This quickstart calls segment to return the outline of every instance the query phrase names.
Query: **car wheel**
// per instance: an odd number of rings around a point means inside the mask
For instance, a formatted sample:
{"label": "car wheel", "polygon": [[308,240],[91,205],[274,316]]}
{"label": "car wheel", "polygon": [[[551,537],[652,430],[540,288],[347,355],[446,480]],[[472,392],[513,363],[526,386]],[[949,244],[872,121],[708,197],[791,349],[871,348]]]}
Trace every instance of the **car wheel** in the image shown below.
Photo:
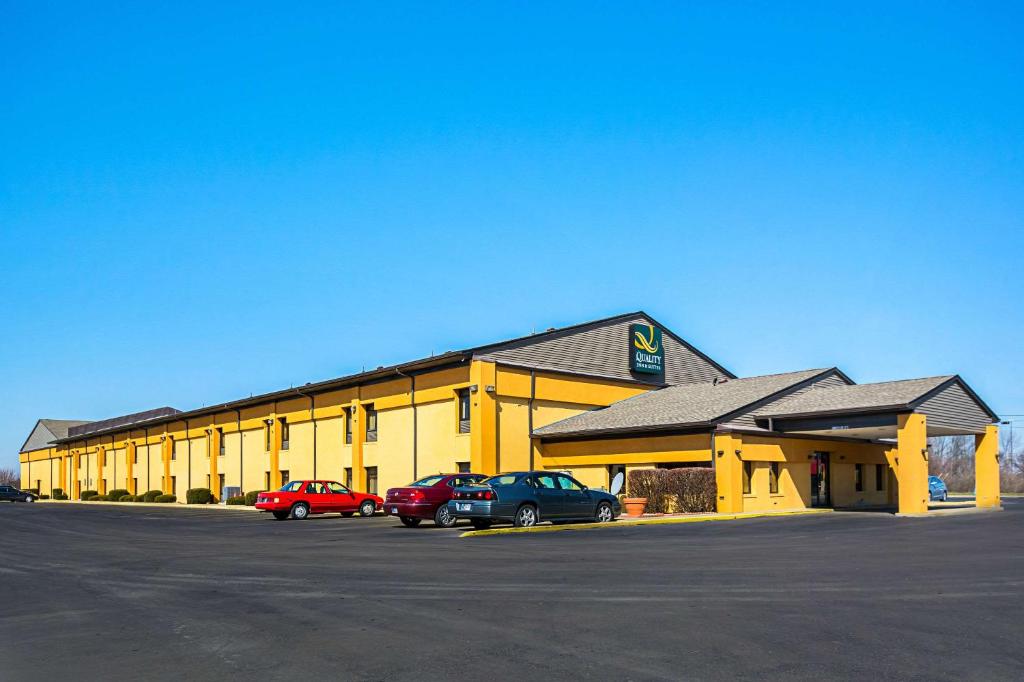
{"label": "car wheel", "polygon": [[294,520],[303,520],[307,518],[309,514],[309,507],[303,503],[296,503],[291,510],[291,515]]}
{"label": "car wheel", "polygon": [[517,512],[514,521],[514,527],[530,527],[535,526],[539,518],[536,508],[531,505],[523,505]]}
{"label": "car wheel", "polygon": [[606,523],[614,520],[614,516],[612,508],[610,504],[606,502],[603,502],[598,505],[595,516],[595,521],[599,523]]}
{"label": "car wheel", "polygon": [[948,493],[945,492],[942,494],[941,501],[945,502],[946,500],[947,502]]}
{"label": "car wheel", "polygon": [[416,527],[421,523],[421,519],[405,516],[400,516],[400,522],[407,527]]}
{"label": "car wheel", "polygon": [[490,528],[492,524],[491,520],[479,519],[471,519],[471,524],[475,530],[485,530]]}
{"label": "car wheel", "polygon": [[25,497],[24,502],[29,503],[35,502],[35,498],[30,495]]}
{"label": "car wheel", "polygon": [[375,503],[371,500],[366,500],[360,505],[359,512],[361,516],[365,517],[369,517],[374,515],[376,511],[376,507]]}
{"label": "car wheel", "polygon": [[273,516],[278,520],[284,520],[288,518],[290,512],[286,511],[273,511]]}
{"label": "car wheel", "polygon": [[450,528],[454,526],[456,522],[456,519],[446,504],[439,507],[436,512],[434,518],[435,526],[445,528]]}

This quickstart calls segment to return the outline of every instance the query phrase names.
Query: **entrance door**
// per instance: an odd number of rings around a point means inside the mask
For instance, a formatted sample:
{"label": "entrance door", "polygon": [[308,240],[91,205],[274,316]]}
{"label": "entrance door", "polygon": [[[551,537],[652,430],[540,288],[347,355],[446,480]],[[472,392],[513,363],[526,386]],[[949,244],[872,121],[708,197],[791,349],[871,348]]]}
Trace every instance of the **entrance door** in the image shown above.
{"label": "entrance door", "polygon": [[816,452],[812,457],[810,464],[811,490],[811,507],[831,507],[830,480],[829,453],[821,452]]}

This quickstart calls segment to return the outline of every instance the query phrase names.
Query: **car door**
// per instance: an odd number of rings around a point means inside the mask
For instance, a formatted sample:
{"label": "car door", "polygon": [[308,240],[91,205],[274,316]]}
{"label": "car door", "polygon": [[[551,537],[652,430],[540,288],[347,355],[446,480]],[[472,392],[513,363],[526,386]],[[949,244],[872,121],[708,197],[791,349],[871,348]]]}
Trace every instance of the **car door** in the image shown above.
{"label": "car door", "polygon": [[532,479],[538,504],[540,517],[544,519],[559,519],[567,516],[564,502],[565,493],[558,487],[554,474],[534,474]]}
{"label": "car door", "polygon": [[566,517],[577,518],[592,518],[596,512],[594,508],[592,497],[579,482],[565,474],[559,474],[555,477],[563,494],[564,513]]}
{"label": "car door", "polygon": [[340,483],[331,481],[326,484],[330,494],[331,511],[344,513],[356,511],[358,505],[356,497],[347,487]]}
{"label": "car door", "polygon": [[313,513],[324,513],[333,510],[332,497],[333,497],[323,482],[315,481],[311,481],[306,483],[304,490],[305,496],[310,505],[310,511]]}

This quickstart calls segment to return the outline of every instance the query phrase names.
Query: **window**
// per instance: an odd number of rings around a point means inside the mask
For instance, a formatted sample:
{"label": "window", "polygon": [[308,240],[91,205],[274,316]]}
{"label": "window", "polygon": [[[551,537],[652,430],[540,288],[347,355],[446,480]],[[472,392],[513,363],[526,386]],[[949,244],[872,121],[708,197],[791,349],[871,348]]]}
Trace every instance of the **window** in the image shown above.
{"label": "window", "polygon": [[290,479],[290,470],[281,470],[280,472],[282,484],[287,484]]}
{"label": "window", "polygon": [[470,476],[458,476],[454,477],[450,480],[448,485],[452,487],[460,487],[479,483],[484,477],[477,475],[472,475]]}
{"label": "window", "polygon": [[875,481],[876,491],[883,491],[884,489],[885,465],[880,464],[876,466],[876,479]]}
{"label": "window", "polygon": [[173,438],[170,438],[170,456],[171,460],[176,460],[176,449],[175,444]]}
{"label": "window", "polygon": [[345,485],[348,489],[352,487],[352,468],[344,468],[344,477]]}
{"label": "window", "polygon": [[218,490],[214,491],[215,495],[219,497],[223,491],[225,487],[225,474],[218,474]]}
{"label": "window", "polygon": [[211,446],[212,448],[211,440],[211,436],[208,431],[205,441],[205,457],[210,459],[211,453]]}
{"label": "window", "polygon": [[558,475],[556,478],[560,488],[567,491],[582,491],[583,486],[567,475]]}
{"label": "window", "polygon": [[748,461],[742,461],[742,494],[751,494],[752,463]]}
{"label": "window", "polygon": [[226,455],[226,446],[224,438],[224,434],[223,429],[219,428],[217,429],[219,449],[218,455],[222,457]]}
{"label": "window", "polygon": [[608,471],[609,491],[616,477],[619,473],[622,473],[623,479],[623,489],[625,486],[625,472],[626,468],[625,465],[608,465]]}
{"label": "window", "polygon": [[366,467],[367,484],[367,488],[366,492],[370,494],[377,495],[377,490],[378,480],[377,467]]}
{"label": "window", "polygon": [[271,472],[267,471],[265,473],[263,490],[269,490],[270,488],[270,473]]}
{"label": "window", "polygon": [[779,490],[779,462],[771,462],[769,465],[769,494],[778,494]]}
{"label": "window", "polygon": [[137,494],[138,488],[138,478],[133,478],[132,481],[132,492],[133,494]]}
{"label": "window", "polygon": [[470,462],[457,462],[457,473],[470,473]]}
{"label": "window", "polygon": [[416,481],[410,484],[409,487],[431,487],[445,479],[445,475],[432,475]]}
{"label": "window", "polygon": [[458,433],[463,434],[470,433],[471,418],[470,403],[470,393],[469,389],[462,389],[457,392],[458,416]]}
{"label": "window", "polygon": [[352,408],[347,406],[344,410],[345,432],[345,444],[352,444]]}
{"label": "window", "polygon": [[859,492],[863,491],[864,488],[863,483],[863,464],[855,464],[855,490]]}
{"label": "window", "polygon": [[324,484],[320,482],[309,482],[306,487],[305,492],[311,494],[327,494],[328,490]]}
{"label": "window", "polygon": [[264,427],[264,439],[265,451],[269,452],[271,449],[271,425],[269,421],[266,421]]}
{"label": "window", "polygon": [[206,487],[207,489],[211,489],[211,478],[210,474],[206,474]]}
{"label": "window", "polygon": [[374,405],[366,405],[366,423],[365,440],[368,442],[373,442],[377,441],[377,413],[373,406]]}
{"label": "window", "polygon": [[289,482],[282,485],[279,491],[284,492],[297,492],[302,486],[303,481],[292,481],[294,482]]}
{"label": "window", "polygon": [[346,495],[351,494],[349,488],[339,483],[335,482],[330,482],[326,485],[332,494],[344,494]]}
{"label": "window", "polygon": [[554,480],[554,476],[549,474],[543,474],[541,475],[537,475],[534,479],[537,488],[548,489],[559,489]]}
{"label": "window", "polygon": [[138,463],[138,451],[136,447],[133,451],[133,463]]}
{"label": "window", "polygon": [[285,418],[280,418],[279,422],[281,433],[281,450],[288,450],[290,443],[290,428]]}
{"label": "window", "polygon": [[176,476],[171,476],[171,493],[172,495],[176,495]]}
{"label": "window", "polygon": [[510,486],[516,484],[519,480],[523,480],[529,482],[529,485],[534,485],[529,477],[524,476],[520,479],[520,477],[514,474],[504,474],[484,479],[483,481],[478,481],[481,483],[492,486]]}

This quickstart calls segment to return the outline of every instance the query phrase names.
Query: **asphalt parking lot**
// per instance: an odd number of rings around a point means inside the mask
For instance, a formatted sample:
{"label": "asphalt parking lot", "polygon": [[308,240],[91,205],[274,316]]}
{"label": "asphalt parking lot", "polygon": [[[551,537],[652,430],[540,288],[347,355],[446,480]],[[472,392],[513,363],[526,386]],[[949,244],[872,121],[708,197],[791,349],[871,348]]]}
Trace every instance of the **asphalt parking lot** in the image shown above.
{"label": "asphalt parking lot", "polygon": [[897,518],[887,514],[845,514],[470,538],[459,538],[462,529],[403,528],[392,519],[321,517],[295,523],[246,512],[48,504],[0,506],[0,533],[5,557],[0,569],[0,665],[3,679],[159,680],[182,679],[613,679],[1021,679],[1024,664],[1024,499],[1006,499],[1007,512],[934,518]]}

